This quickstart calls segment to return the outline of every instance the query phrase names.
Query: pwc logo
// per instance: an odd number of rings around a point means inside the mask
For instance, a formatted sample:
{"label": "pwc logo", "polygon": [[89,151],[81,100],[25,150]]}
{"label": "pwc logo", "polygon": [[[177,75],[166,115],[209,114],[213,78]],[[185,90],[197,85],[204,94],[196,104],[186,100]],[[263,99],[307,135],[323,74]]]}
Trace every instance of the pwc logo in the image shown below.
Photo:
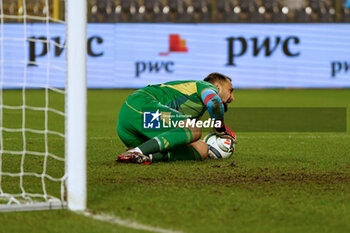
{"label": "pwc logo", "polygon": [[[174,72],[174,67],[175,63],[176,62],[167,60],[168,61],[139,61],[135,62],[135,74],[138,79],[143,73],[158,73],[162,71],[163,71],[168,74]],[[159,56],[167,56],[171,53],[184,53],[188,52],[188,49],[186,45],[186,40],[181,38],[181,36],[177,34],[170,34],[169,37],[168,41],[169,45],[169,48],[167,52],[161,52],[160,51]]]}
{"label": "pwc logo", "polygon": [[257,57],[261,54],[266,57],[271,57],[279,48],[286,57],[294,58],[300,56],[301,52],[299,51],[297,47],[301,42],[300,38],[296,36],[291,36],[285,37],[281,36],[277,36],[274,38],[269,36],[265,38],[251,37],[253,38],[237,37],[230,37],[225,39],[228,41],[228,59],[227,66],[237,66],[237,59],[245,55],[247,51],[249,51],[248,47],[251,47],[252,55],[250,56]]}

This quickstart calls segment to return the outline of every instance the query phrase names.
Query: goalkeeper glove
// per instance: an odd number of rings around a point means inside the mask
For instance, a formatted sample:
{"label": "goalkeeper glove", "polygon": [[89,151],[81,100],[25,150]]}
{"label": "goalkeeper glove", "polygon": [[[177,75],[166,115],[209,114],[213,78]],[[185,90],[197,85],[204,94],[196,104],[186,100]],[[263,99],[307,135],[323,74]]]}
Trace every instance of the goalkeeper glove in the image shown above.
{"label": "goalkeeper glove", "polygon": [[235,144],[237,144],[236,135],[230,127],[226,125],[221,126],[223,127],[218,128],[214,128],[214,131],[218,136],[223,137],[227,136],[232,139]]}

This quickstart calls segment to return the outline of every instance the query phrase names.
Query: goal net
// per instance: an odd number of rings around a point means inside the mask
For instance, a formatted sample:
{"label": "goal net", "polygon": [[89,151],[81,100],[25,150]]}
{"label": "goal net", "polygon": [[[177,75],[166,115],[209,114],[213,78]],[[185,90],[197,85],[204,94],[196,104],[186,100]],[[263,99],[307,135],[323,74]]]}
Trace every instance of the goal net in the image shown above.
{"label": "goal net", "polygon": [[[78,0],[5,0],[0,0],[0,162],[0,211],[9,211],[55,209],[68,207],[73,210],[83,210],[86,204],[85,163],[85,137],[86,99],[85,62],[86,47],[85,34],[86,21],[85,10],[85,1]],[[74,81],[69,77],[75,76]]]}

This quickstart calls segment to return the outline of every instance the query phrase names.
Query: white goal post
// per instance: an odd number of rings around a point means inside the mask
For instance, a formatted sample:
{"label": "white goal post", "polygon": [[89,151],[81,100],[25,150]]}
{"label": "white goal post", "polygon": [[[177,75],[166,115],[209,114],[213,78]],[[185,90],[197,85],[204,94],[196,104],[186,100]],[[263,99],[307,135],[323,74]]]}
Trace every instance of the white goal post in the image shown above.
{"label": "white goal post", "polygon": [[67,69],[66,102],[67,115],[66,118],[66,152],[67,158],[66,167],[68,176],[67,178],[68,208],[72,210],[84,210],[86,207],[87,196],[86,185],[86,119],[87,115],[86,110],[87,106],[86,79],[86,58],[87,54],[86,35],[87,9],[87,0],[66,0],[66,13],[67,57]]}
{"label": "white goal post", "polygon": [[[18,14],[12,14],[4,10],[6,1],[0,0],[0,18],[1,22],[0,31],[0,212],[42,210],[67,208],[74,211],[86,210],[87,202],[86,154],[87,106],[86,73],[86,61],[87,47],[86,42],[87,0],[65,0],[65,21],[50,15],[50,9],[57,7],[60,0],[42,0],[44,15],[39,16],[28,14],[26,5],[30,0],[13,1],[19,3]],[[50,26],[65,25],[65,38],[66,42],[52,41],[52,31]],[[47,52],[46,58],[40,61],[32,61],[27,49],[31,46],[35,49],[37,44],[42,44],[42,59]],[[61,51],[66,50],[65,62],[56,65],[48,53],[54,50]],[[63,96],[64,100],[62,109],[51,106],[52,98],[57,95]],[[44,129],[37,129],[33,126],[35,122],[31,116],[43,115]],[[28,101],[33,97],[43,94],[45,99],[42,107]],[[62,174],[56,175],[61,171],[55,171],[53,176],[49,170],[49,165],[62,164]],[[50,123],[54,125],[58,116],[62,118],[62,131],[51,128]],[[66,72],[63,85],[57,84],[57,72]],[[60,191],[53,193],[49,193],[50,182],[54,183]],[[31,66],[44,66],[48,67],[31,73]],[[33,28],[38,28],[41,34],[37,37],[31,35]],[[36,178],[39,184],[37,189],[30,187]],[[39,23],[39,25],[30,25],[29,19]],[[50,75],[56,75],[55,81],[50,81]],[[44,144],[33,149],[36,142]],[[35,166],[40,167],[39,171],[33,171]],[[5,20],[12,20],[10,24],[6,25]],[[20,124],[13,123],[18,117]],[[11,99],[17,99],[21,102],[15,102]],[[58,142],[62,141],[62,146],[58,146]],[[58,138],[50,141],[52,136]],[[52,9],[57,14],[58,9]],[[18,93],[19,97],[12,98]],[[17,89],[10,91],[4,89]],[[16,136],[6,137],[11,134]],[[59,152],[55,151],[59,147]],[[19,74],[23,77],[18,78]]]}

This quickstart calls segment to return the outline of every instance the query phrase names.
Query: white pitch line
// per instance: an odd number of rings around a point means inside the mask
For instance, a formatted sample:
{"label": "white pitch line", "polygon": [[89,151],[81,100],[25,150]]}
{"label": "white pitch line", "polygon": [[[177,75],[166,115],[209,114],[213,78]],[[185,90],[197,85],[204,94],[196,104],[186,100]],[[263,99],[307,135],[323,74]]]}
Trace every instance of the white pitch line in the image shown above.
{"label": "white pitch line", "polygon": [[122,226],[139,230],[143,230],[148,231],[160,233],[182,233],[184,232],[170,230],[157,227],[150,226],[143,224],[137,222],[133,220],[124,220],[116,216],[108,214],[101,213],[97,214],[94,214],[89,211],[85,211],[81,212],[75,212],[91,218],[93,219],[105,222],[112,224],[116,224]]}

